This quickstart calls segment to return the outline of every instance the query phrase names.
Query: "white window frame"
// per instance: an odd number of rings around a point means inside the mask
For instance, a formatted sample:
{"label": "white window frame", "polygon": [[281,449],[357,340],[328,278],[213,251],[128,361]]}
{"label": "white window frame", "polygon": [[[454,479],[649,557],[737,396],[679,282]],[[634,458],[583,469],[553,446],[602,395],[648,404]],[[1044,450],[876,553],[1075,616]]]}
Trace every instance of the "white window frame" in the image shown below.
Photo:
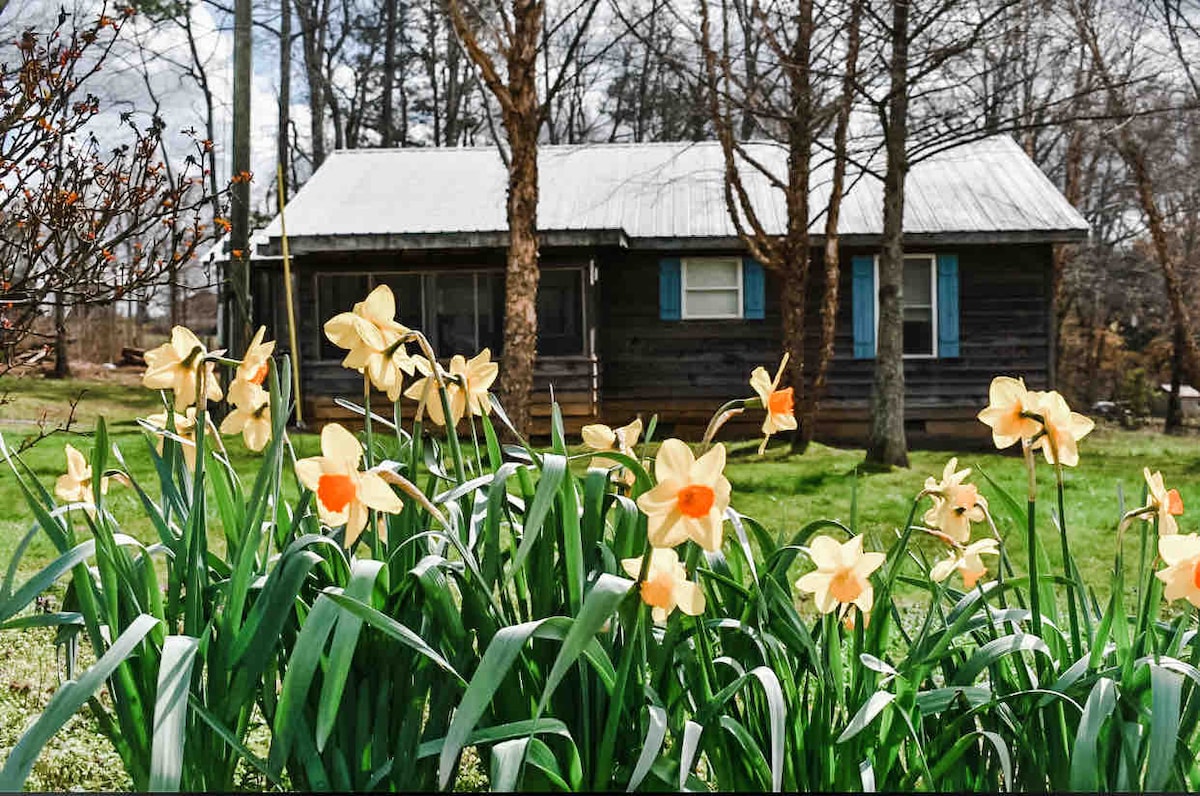
{"label": "white window frame", "polygon": [[[920,252],[907,253],[903,254],[905,260],[918,258],[927,259],[929,263],[931,294],[932,330],[931,353],[903,354],[903,359],[938,359],[939,335],[938,321],[939,317],[938,294],[938,278],[936,254]],[[879,269],[880,255],[876,254],[874,258],[874,302],[875,342],[876,354],[878,345],[879,309]],[[900,309],[903,314],[903,304]]]}
{"label": "white window frame", "polygon": [[[741,258],[735,257],[709,257],[705,258],[686,258],[681,261],[681,278],[680,282],[681,304],[681,319],[688,320],[709,320],[740,319],[744,318],[744,278]],[[735,313],[731,314],[702,315],[690,312],[688,306],[687,298],[689,290],[700,292],[730,292],[733,287],[688,287],[688,268],[691,263],[701,264],[722,263],[732,264],[736,273],[737,309]]]}

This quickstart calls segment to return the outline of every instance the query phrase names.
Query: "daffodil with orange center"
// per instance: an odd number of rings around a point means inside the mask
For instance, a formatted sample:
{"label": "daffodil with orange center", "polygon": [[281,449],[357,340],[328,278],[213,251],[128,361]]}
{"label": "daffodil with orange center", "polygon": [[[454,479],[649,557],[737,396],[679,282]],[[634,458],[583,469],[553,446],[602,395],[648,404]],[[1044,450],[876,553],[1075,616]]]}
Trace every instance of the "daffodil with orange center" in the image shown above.
{"label": "daffodil with orange center", "polygon": [[[448,371],[442,369],[441,374],[446,385],[446,395],[451,415],[451,424],[457,424],[466,413],[475,416],[491,413],[491,403],[488,391],[498,375],[498,364],[491,361],[490,349],[486,348],[469,360],[458,353],[451,358]],[[404,394],[408,397],[419,400],[424,396],[426,412],[436,425],[446,425],[446,419],[440,396],[437,391],[437,381],[433,374],[433,368],[441,366],[420,357],[414,357],[415,368],[425,375],[413,383]]]}
{"label": "daffodil with orange center", "polygon": [[[67,472],[57,478],[55,485],[55,495],[65,502],[90,502],[92,498],[93,487],[92,468],[83,455],[69,443],[64,446],[64,451],[66,456]],[[107,494],[109,478],[103,477],[101,481],[101,494]]]}
{"label": "daffodil with orange center", "polygon": [[960,573],[965,589],[969,590],[975,587],[976,583],[989,571],[982,560],[981,555],[999,555],[997,539],[988,538],[979,540],[966,546],[965,548],[952,550],[947,557],[936,562],[930,571],[930,578],[936,582],[942,582],[956,570]]}
{"label": "daffodil with orange center", "polygon": [[[677,608],[687,615],[697,616],[703,613],[706,602],[701,586],[687,579],[687,573],[675,550],[670,548],[656,548],[652,550],[646,579],[641,582],[640,590],[643,601],[652,607],[652,618],[657,624],[665,623],[670,613]],[[622,559],[622,567],[629,576],[636,579],[640,574],[642,558]]]}
{"label": "daffodil with orange center", "polygon": [[941,482],[929,476],[925,483],[925,490],[929,492],[934,504],[925,514],[923,519],[928,526],[939,529],[957,543],[964,544],[970,539],[971,523],[983,522],[986,518],[987,502],[975,485],[962,483],[971,473],[970,467],[956,472],[957,457],[950,459],[944,469]]}
{"label": "daffodil with orange center", "polygon": [[147,368],[142,380],[144,386],[151,389],[169,389],[173,391],[175,411],[182,412],[197,401],[197,381],[204,379],[205,398],[209,401],[219,401],[222,397],[222,392],[214,374],[215,363],[205,362],[206,348],[190,330],[180,325],[172,328],[170,341],[145,353]]}
{"label": "daffodil with orange center", "polygon": [[1034,406],[1030,409],[1042,417],[1043,435],[1034,438],[1033,449],[1041,448],[1047,462],[1051,464],[1060,463],[1064,466],[1074,466],[1078,464],[1078,441],[1088,434],[1094,427],[1094,422],[1082,414],[1072,411],[1063,397],[1055,391],[1034,393]]}
{"label": "daffodil with orange center", "polygon": [[365,374],[376,388],[387,393],[390,400],[397,401],[402,391],[402,373],[413,375],[413,362],[403,342],[410,334],[410,330],[395,320],[395,298],[389,286],[379,284],[363,302],[356,303],[351,311],[338,314],[324,324],[325,336],[337,346],[349,350],[342,365]]}
{"label": "daffodil with orange center", "polygon": [[810,540],[809,556],[818,569],[803,575],[796,583],[797,589],[813,594],[818,611],[826,615],[841,605],[856,605],[863,613],[871,611],[873,603],[873,587],[868,577],[885,562],[886,557],[883,553],[863,551],[863,538],[860,534],[841,544],[829,536],[819,535]]}
{"label": "daffodil with orange center", "polygon": [[[1157,471],[1152,473],[1147,466],[1144,470],[1144,477],[1148,486],[1148,502],[1145,510],[1148,515],[1157,516],[1158,522],[1158,534],[1163,535],[1172,535],[1178,532],[1176,517],[1183,514],[1184,509],[1182,498],[1176,489],[1166,490],[1161,472]],[[1146,516],[1147,521],[1152,516]]]}
{"label": "daffodil with orange center", "polygon": [[269,361],[276,345],[275,341],[264,343],[262,339],[265,335],[265,327],[260,327],[256,333],[235,373],[235,377],[229,388],[228,395],[230,402],[237,406],[252,409],[260,405],[266,392],[263,386],[265,379],[269,372]]}
{"label": "daffodil with orange center", "polygon": [[778,389],[788,358],[785,354],[773,380],[762,366],[753,369],[749,384],[756,392],[766,413],[762,428],[764,438],[759,449],[759,454],[764,452],[770,436],[780,431],[788,431],[797,429],[797,422],[794,416],[794,391],[792,386],[782,390]]}
{"label": "daffodil with orange center", "polygon": [[[637,443],[643,428],[641,419],[637,418],[627,425],[614,429],[602,424],[590,424],[582,427],[581,434],[584,444],[593,450],[602,452],[611,451],[619,452],[627,456],[636,458],[633,448]],[[589,463],[589,467],[608,469],[617,466],[617,462],[602,456],[594,456]],[[632,485],[635,480],[634,472],[623,469],[621,477],[624,483]]]}
{"label": "daffodil with orange center", "polygon": [[1002,376],[993,378],[989,388],[989,405],[978,414],[978,419],[992,428],[993,440],[998,449],[1004,449],[1024,439],[1031,439],[1041,431],[1041,424],[1035,419],[1028,416],[1033,400],[1022,379]]}
{"label": "daffodil with orange center", "polygon": [[1154,574],[1164,583],[1164,598],[1170,602],[1183,598],[1200,609],[1200,537],[1196,534],[1175,534],[1159,537],[1158,543],[1159,555],[1167,566]]}
{"label": "daffodil with orange center", "polygon": [[[173,413],[174,434],[178,441],[188,470],[194,471],[196,460],[195,433],[196,425],[196,407],[188,407],[185,414]],[[168,427],[167,415],[165,412],[147,416],[146,421],[159,430],[159,439],[156,447],[159,454],[163,453],[163,444]]]}
{"label": "daffodil with orange center", "polygon": [[352,434],[339,424],[331,423],[323,428],[321,436],[322,455],[298,460],[295,465],[296,477],[316,495],[319,516],[324,524],[331,527],[346,525],[344,544],[348,548],[353,547],[367,523],[369,508],[388,513],[398,513],[402,508],[401,500],[377,472],[358,470],[363,454],[363,448]]}
{"label": "daffodil with orange center", "polygon": [[637,505],[648,517],[648,534],[651,545],[658,548],[673,547],[690,538],[707,551],[716,551],[721,547],[724,513],[729,504],[731,489],[728,479],[723,475],[726,453],[724,445],[718,444],[697,459],[688,446],[678,439],[667,439],[660,447],[655,462],[656,486],[638,498]]}

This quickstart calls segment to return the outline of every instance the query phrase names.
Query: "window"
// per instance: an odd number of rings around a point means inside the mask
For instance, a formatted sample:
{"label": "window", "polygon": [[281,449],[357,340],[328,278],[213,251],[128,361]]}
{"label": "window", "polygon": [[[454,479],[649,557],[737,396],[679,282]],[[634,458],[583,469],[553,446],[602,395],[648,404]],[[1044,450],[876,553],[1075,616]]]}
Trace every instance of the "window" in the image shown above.
{"label": "window", "polygon": [[[503,347],[504,273],[496,270],[484,271],[455,270],[435,273],[321,274],[317,277],[317,301],[318,317],[325,320],[340,312],[348,311],[374,287],[384,283],[391,288],[396,300],[396,319],[405,325],[423,331],[438,354],[447,358],[456,353],[470,356],[488,346],[497,358]],[[584,353],[584,333],[582,270],[575,268],[542,270],[538,299],[539,330],[538,351],[541,356],[580,355]],[[346,353],[328,341],[319,331],[321,357],[325,360],[340,360]]]}
{"label": "window", "polygon": [[[937,357],[937,290],[936,286],[937,272],[935,255],[908,255],[904,258],[902,303],[903,355],[907,357]],[[879,284],[879,258],[875,257],[875,285]],[[877,331],[879,312],[877,291],[875,297],[875,322]]]}
{"label": "window", "polygon": [[742,267],[739,258],[722,259],[685,259],[682,264],[682,318],[687,319],[722,319],[742,317]]}

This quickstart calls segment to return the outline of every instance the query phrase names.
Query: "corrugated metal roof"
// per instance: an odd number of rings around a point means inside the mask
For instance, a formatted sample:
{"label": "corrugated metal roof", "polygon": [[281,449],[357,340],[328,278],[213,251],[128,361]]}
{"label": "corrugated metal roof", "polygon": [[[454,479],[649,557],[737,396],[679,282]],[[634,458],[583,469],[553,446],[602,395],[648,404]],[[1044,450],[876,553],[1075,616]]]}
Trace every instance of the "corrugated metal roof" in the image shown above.
{"label": "corrugated metal roof", "polygon": [[[288,239],[505,232],[506,173],[495,147],[479,148],[426,148],[341,150],[330,156],[287,206]],[[724,157],[717,142],[544,146],[539,150],[540,180],[539,228],[542,232],[618,230],[635,246],[639,239],[729,239],[736,234],[725,207],[723,184]],[[1014,233],[1042,233],[1044,237],[1078,238],[1088,230],[1087,223],[1010,137],[995,136],[942,153],[912,167],[907,183],[905,230],[910,235]],[[847,236],[876,236],[882,233],[882,184],[868,175],[856,181],[843,203],[840,233]],[[764,224],[773,233],[783,232],[786,214],[783,196],[762,174],[743,168],[746,187]],[[829,188],[829,165],[815,167],[812,198],[814,231],[819,232]],[[776,174],[783,174],[787,151],[769,143],[748,144],[752,153]],[[277,218],[265,230],[272,239],[280,235]]]}

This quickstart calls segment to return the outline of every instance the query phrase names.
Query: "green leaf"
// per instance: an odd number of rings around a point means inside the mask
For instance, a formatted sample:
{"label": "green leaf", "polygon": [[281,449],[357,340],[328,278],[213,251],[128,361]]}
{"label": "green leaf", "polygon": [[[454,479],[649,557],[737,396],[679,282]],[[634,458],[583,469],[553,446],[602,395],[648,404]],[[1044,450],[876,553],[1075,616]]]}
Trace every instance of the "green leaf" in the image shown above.
{"label": "green leaf", "polygon": [[407,627],[365,604],[346,595],[328,592],[324,593],[339,607],[427,658],[461,683],[463,679],[454,668],[416,633]]}
{"label": "green leaf", "polygon": [[1016,633],[993,640],[982,646],[957,673],[955,683],[959,685],[970,685],[981,672],[1006,655],[1022,651],[1028,651],[1041,653],[1052,660],[1053,658],[1049,647],[1044,640],[1031,634]]}
{"label": "green leaf", "polygon": [[275,713],[271,743],[268,759],[268,767],[276,778],[281,772],[289,754],[297,728],[294,716],[301,714],[315,673],[330,634],[339,614],[336,604],[332,602],[327,593],[318,596],[306,618],[292,650]]}
{"label": "green leaf", "polygon": [[845,729],[839,736],[836,742],[840,744],[853,738],[863,730],[889,705],[896,699],[896,695],[886,691],[877,691],[860,707]]}
{"label": "green leaf", "polygon": [[170,635],[165,638],[160,660],[153,725],[153,736],[148,791],[178,792],[182,774],[188,697],[195,658],[200,640],[189,636]]}
{"label": "green leaf", "polygon": [[1101,677],[1093,686],[1086,701],[1076,734],[1070,762],[1070,788],[1077,791],[1097,791],[1101,789],[1100,776],[1104,768],[1098,754],[1097,743],[1103,726],[1117,705],[1117,685],[1111,678]]}
{"label": "green leaf", "polygon": [[1171,773],[1171,768],[1176,758],[1181,712],[1182,675],[1163,666],[1150,663],[1151,694],[1150,719],[1150,732],[1147,740],[1148,756],[1144,787],[1146,791],[1164,791]]}
{"label": "green leaf", "polygon": [[642,782],[661,751],[666,734],[667,726],[667,718],[666,711],[661,707],[654,705],[647,705],[650,722],[640,752],[627,787],[627,792],[634,792]]}
{"label": "green leaf", "polygon": [[678,789],[683,790],[699,749],[699,741],[703,731],[703,726],[693,721],[687,720],[685,724],[680,757]]}
{"label": "green leaf", "polygon": [[[569,737],[568,727],[559,719],[544,717],[537,720],[521,720],[474,730],[467,739],[465,746],[476,746],[490,744],[509,739],[547,733]],[[421,743],[417,752],[417,760],[440,754],[445,742],[445,737]]]}
{"label": "green leaf", "polygon": [[91,698],[118,667],[133,655],[144,638],[160,622],[156,618],[143,614],[134,619],[106,652],[76,681],[68,681],[58,689],[43,712],[23,734],[11,751],[0,774],[0,791],[19,791],[27,779],[40,752],[49,739]]}
{"label": "green leaf", "polygon": [[521,569],[539,535],[542,526],[553,504],[567,469],[567,458],[556,454],[544,454],[541,473],[532,502],[525,515],[520,544],[514,557],[508,579],[509,581]]}

